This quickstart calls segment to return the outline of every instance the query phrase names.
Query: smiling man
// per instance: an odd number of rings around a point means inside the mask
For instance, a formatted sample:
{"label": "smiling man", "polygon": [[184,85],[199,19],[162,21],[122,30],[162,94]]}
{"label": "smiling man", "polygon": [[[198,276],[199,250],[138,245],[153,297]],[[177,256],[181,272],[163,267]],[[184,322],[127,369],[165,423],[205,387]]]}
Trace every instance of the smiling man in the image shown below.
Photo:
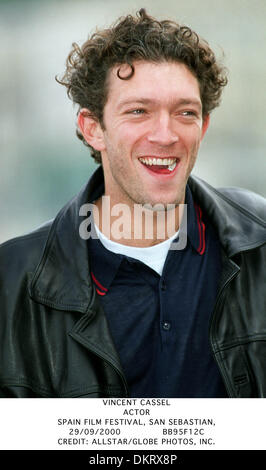
{"label": "smiling man", "polygon": [[[157,62],[134,60],[134,73],[130,80],[121,80],[118,73],[125,74],[130,73],[130,66],[115,66],[110,69],[108,80],[108,97],[104,110],[103,120],[104,126],[91,115],[89,109],[81,109],[78,120],[79,125],[86,142],[101,153],[105,185],[105,195],[110,197],[111,209],[117,204],[125,204],[131,209],[131,220],[136,221],[133,216],[134,204],[148,204],[152,206],[160,204],[164,207],[171,204],[175,207],[177,222],[179,205],[184,204],[186,184],[196,159],[200,143],[208,127],[209,115],[202,115],[202,105],[198,80],[184,64],[167,60],[159,57]],[[153,240],[142,239],[141,247],[158,242],[155,232]],[[125,237],[124,243],[134,245],[137,241],[132,237]],[[100,220],[102,220],[101,199],[96,202],[100,213]]]}
{"label": "smiling man", "polygon": [[108,96],[103,115],[104,129],[90,117],[86,117],[86,110],[81,110],[79,117],[79,124],[86,141],[101,153],[105,180],[105,194],[109,194],[113,203],[123,202],[130,205],[134,202],[140,204],[173,203],[177,205],[184,202],[186,182],[194,165],[200,143],[208,127],[209,115],[202,116],[202,106],[198,80],[183,63],[163,61],[159,62],[134,61],[134,76],[129,80],[121,80],[117,75],[120,66],[115,66],[110,72],[109,79]]}
{"label": "smiling man", "polygon": [[[219,105],[222,91],[227,82],[225,71],[206,42],[188,27],[169,20],[158,21],[141,9],[136,16],[121,17],[112,27],[96,32],[80,47],[75,43],[67,59],[65,74],[59,82],[67,88],[68,95],[78,106],[77,134],[100,165],[80,193],[62,209],[54,219],[31,233],[3,244],[0,248],[0,397],[265,397],[266,393],[265,201],[261,196],[238,188],[218,190],[191,174],[201,142],[209,126],[211,112]],[[177,245],[185,236],[186,244]]]}

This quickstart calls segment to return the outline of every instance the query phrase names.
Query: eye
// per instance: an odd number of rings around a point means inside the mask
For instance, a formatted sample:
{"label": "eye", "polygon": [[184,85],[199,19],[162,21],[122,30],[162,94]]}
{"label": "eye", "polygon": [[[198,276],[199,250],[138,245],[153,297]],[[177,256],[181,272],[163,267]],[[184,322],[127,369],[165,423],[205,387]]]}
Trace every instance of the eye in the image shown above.
{"label": "eye", "polygon": [[196,117],[197,115],[198,114],[194,111],[188,110],[184,111],[182,111],[181,114],[182,116],[189,117]]}
{"label": "eye", "polygon": [[140,115],[145,113],[145,110],[140,108],[136,109],[134,109],[130,111],[129,110],[129,114]]}

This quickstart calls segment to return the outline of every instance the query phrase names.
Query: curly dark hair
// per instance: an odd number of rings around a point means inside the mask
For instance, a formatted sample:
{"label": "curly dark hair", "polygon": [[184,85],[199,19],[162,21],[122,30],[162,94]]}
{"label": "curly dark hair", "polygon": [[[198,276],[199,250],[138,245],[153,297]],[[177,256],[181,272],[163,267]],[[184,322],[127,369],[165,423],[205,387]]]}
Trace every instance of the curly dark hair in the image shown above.
{"label": "curly dark hair", "polygon": [[[201,38],[187,26],[180,25],[174,21],[168,20],[159,21],[148,15],[144,9],[140,9],[135,16],[130,15],[120,18],[108,29],[98,30],[80,47],[75,43],[72,44],[72,49],[67,57],[65,73],[60,81],[56,76],[57,81],[66,87],[68,96],[79,105],[79,110],[87,107],[91,116],[99,122],[104,130],[103,113],[104,107],[107,100],[108,90],[107,78],[109,70],[116,65],[129,64],[131,68],[130,74],[126,77],[121,77],[118,69],[117,76],[122,79],[130,79],[134,73],[134,61],[143,60],[158,63],[165,61],[184,63],[198,80],[199,84],[204,117],[219,105],[222,89],[227,83],[226,69],[218,63],[213,52],[206,41]],[[91,153],[97,163],[101,163],[101,154],[90,146],[77,127],[76,134],[91,149]]]}

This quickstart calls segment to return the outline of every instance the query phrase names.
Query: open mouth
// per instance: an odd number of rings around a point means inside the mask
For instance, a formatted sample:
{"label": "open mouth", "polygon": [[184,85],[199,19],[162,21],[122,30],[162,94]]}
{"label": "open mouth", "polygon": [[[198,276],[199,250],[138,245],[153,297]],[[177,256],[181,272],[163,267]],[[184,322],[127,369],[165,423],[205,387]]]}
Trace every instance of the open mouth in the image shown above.
{"label": "open mouth", "polygon": [[139,161],[146,166],[150,170],[154,172],[164,174],[168,174],[172,173],[175,169],[179,160],[180,159],[178,159],[174,157],[167,158],[145,157],[141,157],[140,156]]}

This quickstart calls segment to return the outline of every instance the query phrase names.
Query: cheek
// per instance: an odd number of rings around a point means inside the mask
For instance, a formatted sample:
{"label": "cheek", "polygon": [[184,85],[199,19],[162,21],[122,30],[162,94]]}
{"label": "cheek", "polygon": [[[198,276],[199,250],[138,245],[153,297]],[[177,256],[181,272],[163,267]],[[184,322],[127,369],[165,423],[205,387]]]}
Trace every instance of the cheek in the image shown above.
{"label": "cheek", "polygon": [[122,148],[129,148],[139,139],[140,135],[140,129],[137,129],[137,126],[119,125],[121,126],[117,126],[106,132],[105,140],[107,148],[110,147],[118,151]]}
{"label": "cheek", "polygon": [[198,126],[196,125],[192,128],[187,128],[183,134],[183,142],[185,143],[186,147],[192,149],[196,149],[199,147],[201,140],[201,128]]}
{"label": "cheek", "polygon": [[132,122],[124,122],[117,128],[116,132],[120,137],[120,139],[129,144],[133,144],[137,142],[147,135],[149,132],[151,126],[150,122],[145,122],[144,120],[141,122],[134,121]]}
{"label": "cheek", "polygon": [[105,160],[107,164],[111,169],[112,173],[121,174],[121,175],[126,173],[129,166],[128,163],[129,158],[128,157],[128,151],[127,146],[124,139],[120,139],[116,140],[108,138],[106,140],[106,145]]}
{"label": "cheek", "polygon": [[139,126],[132,126],[132,127],[125,129],[125,130],[122,135],[123,137],[123,143],[129,150],[133,150],[136,145],[143,140],[143,138],[145,135],[145,130]]}

